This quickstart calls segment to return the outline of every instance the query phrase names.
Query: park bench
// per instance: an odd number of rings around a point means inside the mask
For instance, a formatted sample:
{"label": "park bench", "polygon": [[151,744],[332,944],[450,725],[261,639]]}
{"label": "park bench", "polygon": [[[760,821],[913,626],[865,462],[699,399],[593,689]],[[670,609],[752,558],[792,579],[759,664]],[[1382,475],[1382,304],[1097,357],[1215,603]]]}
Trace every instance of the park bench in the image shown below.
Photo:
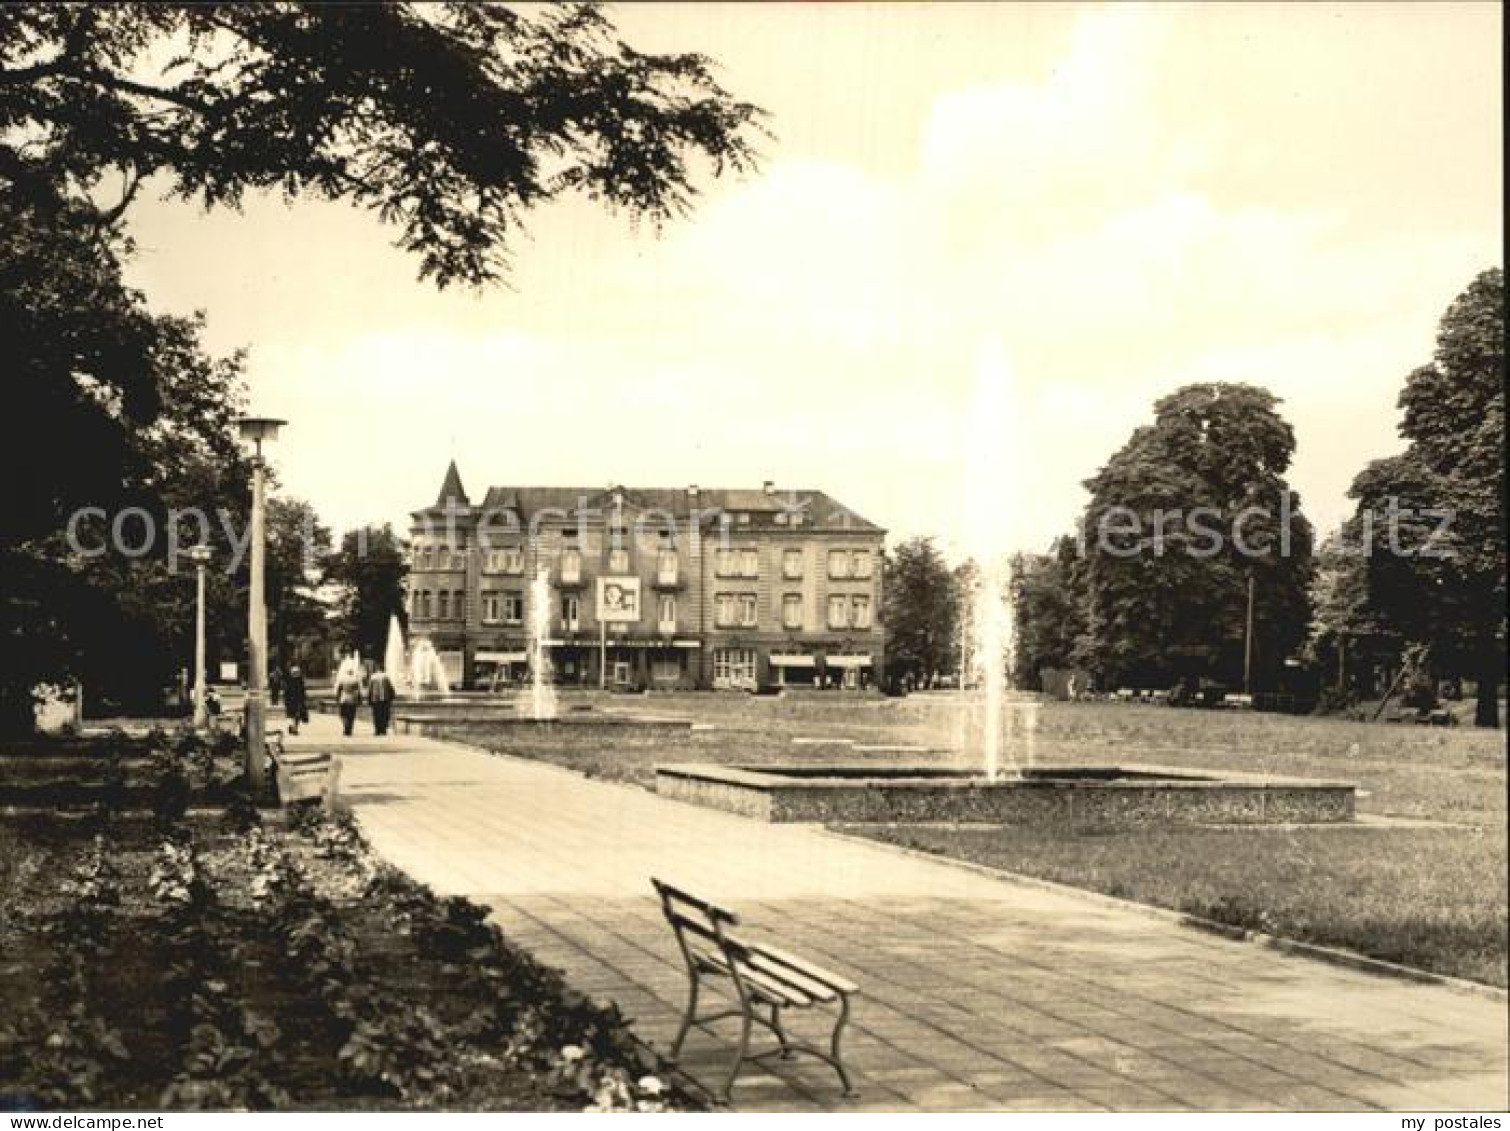
{"label": "park bench", "polygon": [[[854,983],[780,949],[737,936],[729,929],[738,926],[738,918],[730,911],[652,878],[687,968],[689,980],[689,1002],[667,1059],[675,1063],[691,1026],[739,1016],[742,1023],[736,1055],[717,1097],[727,1104],[737,1075],[745,1062],[778,1055],[784,1059],[801,1050],[831,1065],[838,1074],[846,1097],[857,1096],[841,1056],[841,1038],[850,1015],[850,999],[860,991]],[[827,1051],[791,1039],[782,1023],[783,1009],[801,1010],[829,1004],[838,1008]],[[706,977],[731,982],[738,1007],[704,1015],[697,1014],[701,983]],[[753,1054],[748,1049],[753,1024],[771,1030],[779,1043],[777,1048]]]}
{"label": "park bench", "polygon": [[285,749],[282,732],[274,731],[267,736],[268,759],[274,770],[279,800],[284,806],[297,801],[319,800],[327,810],[334,809],[341,768],[340,759],[327,752],[289,752]]}

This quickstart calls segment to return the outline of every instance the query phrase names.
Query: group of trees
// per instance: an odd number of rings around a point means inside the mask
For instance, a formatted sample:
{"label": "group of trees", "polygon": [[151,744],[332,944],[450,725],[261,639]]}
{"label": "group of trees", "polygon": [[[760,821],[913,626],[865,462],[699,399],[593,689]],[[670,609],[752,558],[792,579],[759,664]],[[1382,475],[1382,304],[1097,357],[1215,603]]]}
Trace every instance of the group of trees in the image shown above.
{"label": "group of trees", "polygon": [[[1400,397],[1405,452],[1367,465],[1352,485],[1356,514],[1319,546],[1287,479],[1296,441],[1272,393],[1242,384],[1197,384],[1180,389],[1155,403],[1153,423],[1138,428],[1086,485],[1091,497],[1074,534],[1059,539],[1047,554],[1020,554],[1012,561],[1013,674],[1018,686],[1036,687],[1047,670],[1076,670],[1100,686],[1168,687],[1205,681],[1272,691],[1293,664],[1318,672],[1346,697],[1376,693],[1378,675],[1398,668],[1407,652],[1426,655],[1425,676],[1475,681],[1479,725],[1498,725],[1497,691],[1505,676],[1504,392],[1503,274],[1486,270],[1452,305],[1441,322],[1434,362],[1409,374]],[[971,562],[952,569],[929,539],[912,539],[895,548],[885,574],[889,664],[893,673],[919,678],[960,668],[962,613],[975,575]]]}
{"label": "group of trees", "polygon": [[[0,328],[12,431],[53,446],[39,457],[28,443],[2,446],[8,504],[0,520],[0,564],[7,578],[0,662],[0,728],[11,733],[31,728],[34,688],[81,677],[93,684],[161,686],[167,654],[181,657],[192,591],[163,558],[167,514],[174,507],[229,514],[244,531],[250,476],[231,424],[245,400],[240,357],[214,358],[202,346],[202,320],[160,316],[122,280],[122,261],[132,253],[124,218],[144,187],[208,207],[238,204],[249,191],[341,200],[374,212],[434,284],[497,282],[528,209],[573,192],[656,223],[689,207],[697,168],[717,173],[750,167],[760,112],[721,90],[701,55],[647,55],[622,42],[600,9],[584,4],[520,9],[494,4],[293,5],[11,5],[0,8]],[[273,547],[273,637],[290,650],[316,630],[309,595]],[[217,651],[240,655],[238,578],[217,569],[209,598]],[[133,506],[157,521],[154,553],[124,553],[108,535],[111,524]],[[354,597],[343,612],[363,637],[379,615]],[[360,590],[372,568],[347,561],[343,546],[332,567]],[[222,563],[232,552],[224,529],[203,531]],[[79,540],[106,552],[81,555]]]}

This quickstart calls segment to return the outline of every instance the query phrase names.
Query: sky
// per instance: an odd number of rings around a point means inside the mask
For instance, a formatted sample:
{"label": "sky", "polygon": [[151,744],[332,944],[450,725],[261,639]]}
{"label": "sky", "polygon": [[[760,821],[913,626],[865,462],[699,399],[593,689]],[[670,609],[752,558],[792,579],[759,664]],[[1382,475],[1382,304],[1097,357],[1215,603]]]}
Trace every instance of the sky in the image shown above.
{"label": "sky", "polygon": [[[1041,549],[1075,522],[1091,477],[1168,392],[1194,381],[1247,381],[1271,388],[1298,437],[1290,481],[1323,531],[1348,514],[1347,486],[1366,462],[1398,450],[1396,397],[1408,371],[1429,360],[1440,314],[1481,270],[1502,263],[1501,16],[1498,4],[1117,5],[788,3],[767,5],[626,5],[610,9],[627,41],[646,51],[698,51],[717,59],[724,87],[770,114],[760,170],[738,179],[704,180],[696,211],[656,231],[574,199],[535,212],[506,289],[434,291],[373,216],[336,204],[254,199],[238,214],[155,200],[138,204],[130,222],[140,248],[128,272],[160,311],[205,310],[212,350],[246,348],[253,409],[291,422],[271,454],[283,484],[338,530],[377,520],[406,526],[408,512],[433,501],[452,457],[475,501],[490,483],[821,488],[898,538],[934,534],[952,555],[969,550],[983,521],[1011,530],[1016,548]],[[1010,468],[984,492],[980,467]],[[980,445],[1011,447],[1007,458],[980,459]]]}

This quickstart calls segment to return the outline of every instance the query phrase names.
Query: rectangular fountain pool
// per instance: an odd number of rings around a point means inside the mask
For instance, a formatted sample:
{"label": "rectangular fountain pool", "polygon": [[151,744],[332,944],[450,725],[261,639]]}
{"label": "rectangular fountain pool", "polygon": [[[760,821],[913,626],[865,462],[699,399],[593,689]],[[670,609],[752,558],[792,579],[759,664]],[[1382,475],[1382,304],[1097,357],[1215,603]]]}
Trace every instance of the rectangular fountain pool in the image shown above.
{"label": "rectangular fountain pool", "polygon": [[1017,776],[989,780],[972,769],[944,767],[819,765],[777,767],[682,764],[656,767],[656,789],[664,796],[773,822],[898,823],[950,822],[1087,827],[1142,827],[1158,825],[1336,823],[1353,819],[1355,787],[1351,783],[1184,769],[1153,765],[1097,766],[1034,766]]}

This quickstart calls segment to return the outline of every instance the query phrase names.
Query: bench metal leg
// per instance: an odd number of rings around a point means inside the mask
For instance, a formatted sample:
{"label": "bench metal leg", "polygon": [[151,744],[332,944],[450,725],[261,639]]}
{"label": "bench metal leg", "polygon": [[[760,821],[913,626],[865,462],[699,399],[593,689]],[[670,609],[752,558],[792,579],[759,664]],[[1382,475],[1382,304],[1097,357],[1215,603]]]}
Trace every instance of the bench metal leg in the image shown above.
{"label": "bench metal leg", "polygon": [[728,1075],[719,1093],[723,1102],[729,1105],[732,1101],[732,1088],[748,1053],[752,1022],[751,1005],[745,1001],[741,1016],[741,1032],[735,1058]]}
{"label": "bench metal leg", "polygon": [[770,1027],[779,1040],[781,1049],[780,1055],[782,1059],[790,1059],[793,1055],[792,1047],[782,1026],[780,1014],[780,1005],[771,1004],[771,1014]]}
{"label": "bench metal leg", "polygon": [[680,1026],[669,1050],[668,1061],[675,1064],[679,1058],[680,1051],[694,1021],[699,998],[700,980],[695,969],[690,971],[688,1002]]}
{"label": "bench metal leg", "polygon": [[850,1003],[848,994],[840,994],[841,1005],[840,1012],[831,1037],[831,1061],[841,1080],[846,1098],[853,1098],[858,1095],[843,1063],[841,1053],[841,1040],[844,1028],[848,1022],[850,1013]]}

